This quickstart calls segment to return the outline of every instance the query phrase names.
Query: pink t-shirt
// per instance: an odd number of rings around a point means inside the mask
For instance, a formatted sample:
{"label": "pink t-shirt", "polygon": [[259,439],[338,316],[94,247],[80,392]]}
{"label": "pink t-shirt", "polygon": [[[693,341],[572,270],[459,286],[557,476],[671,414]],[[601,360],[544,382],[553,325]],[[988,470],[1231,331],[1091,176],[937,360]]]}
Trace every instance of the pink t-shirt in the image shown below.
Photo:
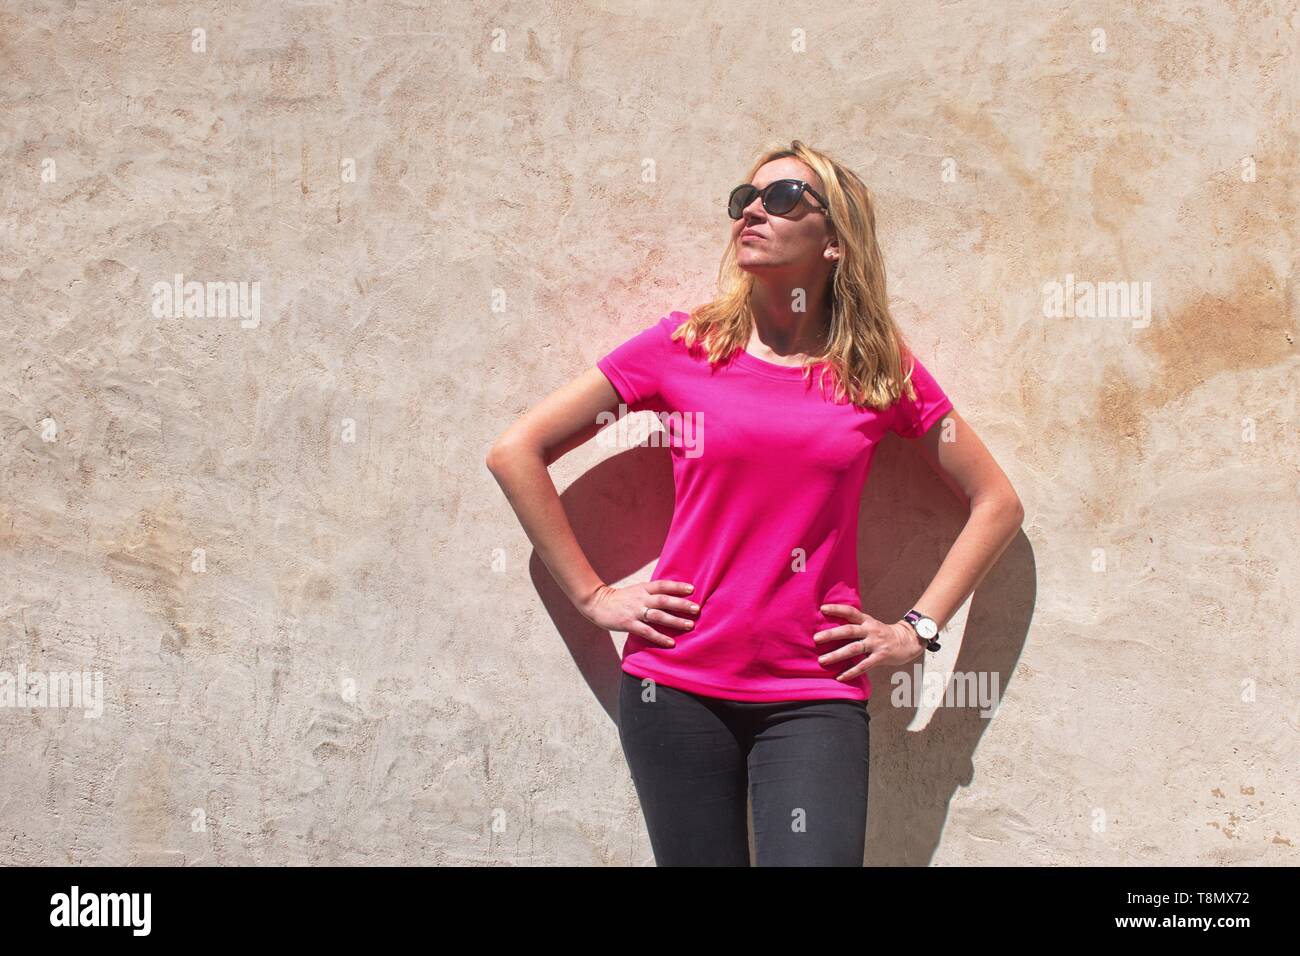
{"label": "pink t-shirt", "polygon": [[817,658],[846,642],[814,643],[814,633],[849,622],[819,610],[824,602],[862,607],[858,589],[857,521],[862,490],[877,446],[886,431],[917,439],[954,406],[918,360],[911,378],[919,400],[900,399],[884,413],[833,402],[833,378],[827,372],[825,398],[817,386],[817,367],[806,385],[799,368],[769,363],[742,350],[713,368],[698,345],[691,351],[669,335],[688,315],[675,310],[596,361],[630,411],[654,411],[668,433],[657,437],[670,448],[676,495],[672,521],[652,579],[685,580],[696,587],[688,597],[701,606],[690,631],[655,622],[652,626],[676,639],[675,648],[658,647],[629,632],[623,651],[623,671],[704,696],[745,701],[869,698],[872,684],[865,674],[851,681],[834,680],[853,663],[839,660],[823,667]]}

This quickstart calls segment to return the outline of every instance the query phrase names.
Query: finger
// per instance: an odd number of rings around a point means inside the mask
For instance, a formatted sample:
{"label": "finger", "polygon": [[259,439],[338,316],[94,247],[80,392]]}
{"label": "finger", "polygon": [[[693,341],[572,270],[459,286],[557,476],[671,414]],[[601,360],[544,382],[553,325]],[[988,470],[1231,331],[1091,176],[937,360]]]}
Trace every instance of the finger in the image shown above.
{"label": "finger", "polygon": [[[695,622],[678,617],[661,608],[656,604],[650,604],[650,610],[644,613],[642,621],[653,621],[659,624],[664,624],[684,629],[693,629]],[[652,596],[651,601],[660,601],[664,599]]]}
{"label": "finger", "polygon": [[849,660],[855,660],[862,657],[864,650],[860,641],[856,641],[820,656],[818,661],[825,666],[830,666],[840,661]]}
{"label": "finger", "polygon": [[700,609],[699,605],[690,599],[659,595],[651,605],[666,610],[670,609],[684,614],[689,613],[698,613]]}
{"label": "finger", "polygon": [[852,639],[857,636],[856,625],[845,624],[823,631],[816,632],[813,637],[815,643],[821,644],[837,640]]}
{"label": "finger", "polygon": [[850,668],[836,677],[836,681],[846,682],[854,679],[865,673],[880,662],[881,654],[873,652],[859,661],[856,665]]}
{"label": "finger", "polygon": [[664,647],[675,647],[675,639],[659,632],[643,622],[638,621],[631,626],[630,632],[654,644]]}
{"label": "finger", "polygon": [[844,604],[822,604],[821,611],[826,614],[845,617],[854,623],[860,623],[866,617],[859,609],[853,606]]}
{"label": "finger", "polygon": [[677,594],[686,595],[692,593],[694,589],[693,584],[667,579],[658,579],[648,582],[646,586],[648,591],[655,594]]}

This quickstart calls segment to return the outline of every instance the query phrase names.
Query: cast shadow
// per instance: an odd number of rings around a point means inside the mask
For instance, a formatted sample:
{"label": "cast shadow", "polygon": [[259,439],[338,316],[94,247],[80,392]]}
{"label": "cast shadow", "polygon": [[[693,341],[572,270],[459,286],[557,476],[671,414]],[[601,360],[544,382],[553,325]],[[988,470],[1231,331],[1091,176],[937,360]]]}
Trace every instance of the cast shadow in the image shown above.
{"label": "cast shadow", "polygon": [[[974,675],[994,691],[990,717],[978,700],[964,700],[954,695],[951,706],[939,703],[923,730],[907,731],[916,714],[914,667],[920,664],[922,675],[930,653],[910,666],[872,669],[870,703],[871,752],[865,866],[927,866],[941,841],[950,803],[959,786],[968,786],[973,778],[973,757],[982,736],[996,716],[996,701],[1006,694],[1027,637],[1036,595],[1035,561],[1029,540],[1020,529],[968,602],[963,629],[951,628],[940,634],[941,655],[947,658],[947,643],[960,644],[953,673]],[[885,621],[897,621],[923,593],[965,523],[968,511],[909,443],[890,434],[881,444],[866,485],[859,520],[860,593],[864,612]]]}
{"label": "cast shadow", "polygon": [[[917,710],[913,702],[893,703],[894,672],[912,675],[911,667],[873,669],[870,704],[871,754],[866,866],[926,866],[938,847],[952,796],[973,779],[973,754],[989,723],[976,700],[961,706],[939,706],[922,732],[907,731]],[[859,519],[859,590],[864,611],[882,620],[897,621],[925,589],[965,522],[965,508],[908,443],[889,434],[877,450],[861,503]],[[642,445],[605,460],[572,483],[560,497],[581,548],[604,581],[615,582],[658,560],[671,521],[675,497],[669,448]],[[1036,587],[1032,548],[1021,530],[969,601],[963,634],[944,631],[939,640],[961,641],[955,672],[982,674],[1004,696],[1028,632]],[[535,551],[528,562],[534,586],[584,680],[613,722],[617,723],[621,656],[611,634],[587,622],[562,592]]]}
{"label": "cast shadow", "polygon": [[[670,449],[643,444],[607,459],[575,480],[561,495],[561,501],[582,550],[603,582],[617,582],[648,564],[647,576],[660,555],[672,518],[675,496]],[[534,549],[528,562],[531,578],[545,608],[581,674],[612,721],[618,723],[618,694],[621,675],[621,643],[627,636],[620,632],[617,646],[611,633],[592,624],[572,605]]]}

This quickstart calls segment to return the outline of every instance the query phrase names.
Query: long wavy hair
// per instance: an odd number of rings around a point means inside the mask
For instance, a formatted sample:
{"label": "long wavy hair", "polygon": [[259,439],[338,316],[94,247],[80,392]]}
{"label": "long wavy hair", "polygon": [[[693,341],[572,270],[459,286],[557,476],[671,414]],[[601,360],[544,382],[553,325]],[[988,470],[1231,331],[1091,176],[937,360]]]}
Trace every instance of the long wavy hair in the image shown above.
{"label": "long wavy hair", "polygon": [[[827,348],[822,355],[809,357],[802,365],[806,382],[814,366],[824,362],[819,385],[823,385],[828,369],[834,380],[834,400],[838,403],[847,397],[856,405],[884,411],[903,394],[914,400],[911,361],[904,371],[904,360],[912,354],[888,307],[885,268],[876,235],[874,206],[870,191],[856,174],[822,152],[794,139],[790,146],[769,148],[751,167],[745,181],[750,182],[759,168],[772,160],[794,156],[819,175],[830,207],[830,227],[839,240],[840,256],[828,280],[831,315]],[[738,266],[734,242],[728,242],[719,271],[720,297],[694,309],[672,335],[690,348],[698,345],[712,363],[724,361],[748,343],[755,322],[749,300],[755,277]]]}

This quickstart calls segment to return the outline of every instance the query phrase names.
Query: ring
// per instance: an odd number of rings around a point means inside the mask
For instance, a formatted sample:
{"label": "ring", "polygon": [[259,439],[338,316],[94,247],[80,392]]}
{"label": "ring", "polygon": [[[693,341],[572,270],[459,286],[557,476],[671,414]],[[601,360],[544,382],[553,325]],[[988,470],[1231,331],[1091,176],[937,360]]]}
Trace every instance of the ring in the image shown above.
{"label": "ring", "polygon": [[643,609],[640,615],[640,619],[644,622],[647,620],[646,616],[651,608],[648,606],[643,606]]}

